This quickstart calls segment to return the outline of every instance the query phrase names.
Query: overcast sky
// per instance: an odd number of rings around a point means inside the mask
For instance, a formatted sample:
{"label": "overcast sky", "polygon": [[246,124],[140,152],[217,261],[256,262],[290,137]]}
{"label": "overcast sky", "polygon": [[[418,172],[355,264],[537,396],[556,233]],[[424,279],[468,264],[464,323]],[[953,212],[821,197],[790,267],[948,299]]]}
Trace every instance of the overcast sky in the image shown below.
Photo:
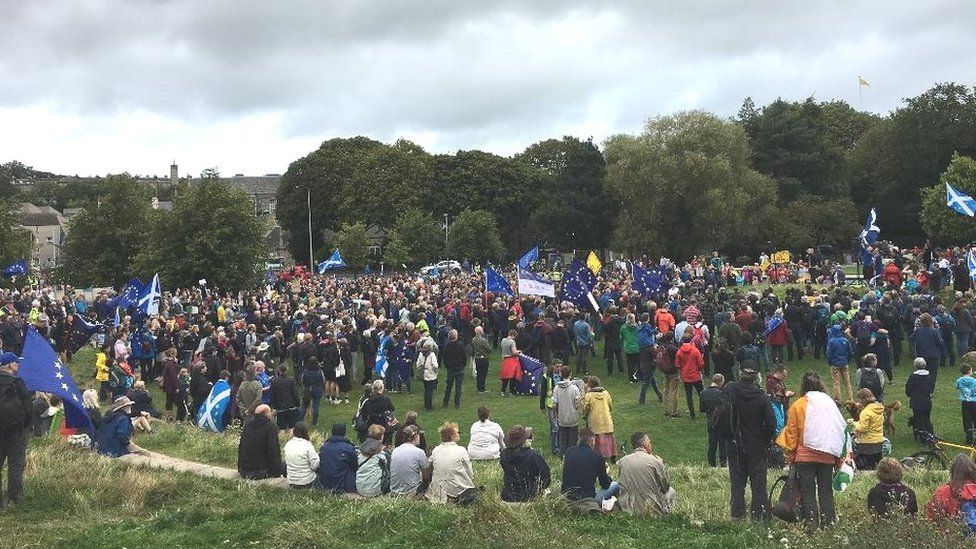
{"label": "overcast sky", "polygon": [[[278,173],[330,137],[364,135],[388,142],[404,136],[435,153],[477,148],[508,156],[541,139],[569,134],[601,140],[614,133],[638,131],[648,117],[696,107],[730,117],[748,95],[761,105],[773,99],[843,99],[866,110],[885,113],[940,80],[972,84],[976,73],[976,1],[968,0],[791,2],[780,0],[624,0],[612,2],[557,0],[371,0],[248,1],[242,0],[0,0],[0,162],[16,159],[43,170],[80,175],[114,173],[165,174],[174,158],[184,174],[215,166],[224,174]],[[871,82],[859,97],[857,75]]]}

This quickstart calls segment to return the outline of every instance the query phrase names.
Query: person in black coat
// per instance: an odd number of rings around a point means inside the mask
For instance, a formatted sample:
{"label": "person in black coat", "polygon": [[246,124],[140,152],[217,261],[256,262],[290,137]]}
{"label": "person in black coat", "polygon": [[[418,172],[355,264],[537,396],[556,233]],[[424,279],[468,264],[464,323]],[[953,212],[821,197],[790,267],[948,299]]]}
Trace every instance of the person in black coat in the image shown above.
{"label": "person in black coat", "polygon": [[200,408],[206,400],[211,390],[212,386],[207,376],[206,369],[206,364],[202,361],[191,367],[190,382],[190,386],[189,391],[192,402],[191,407],[191,414],[195,421]]}
{"label": "person in black coat", "polygon": [[447,377],[442,406],[447,407],[451,397],[452,389],[454,390],[454,404],[455,408],[460,408],[461,393],[465,363],[467,362],[467,355],[463,345],[458,340],[458,334],[457,330],[451,330],[448,335],[448,340],[442,350],[441,361],[447,371]]}
{"label": "person in black coat", "polygon": [[909,405],[913,412],[913,416],[910,421],[916,440],[920,440],[919,433],[924,432],[934,434],[934,429],[931,421],[932,397],[935,387],[935,381],[928,369],[925,359],[920,357],[915,359],[914,364],[915,371],[909,377],[906,383],[905,390],[906,394],[909,398]]}
{"label": "person in black coat", "polygon": [[23,380],[18,377],[19,365],[15,353],[5,352],[0,355],[0,395],[6,400],[2,403],[9,414],[4,425],[0,425],[0,463],[7,461],[7,501],[3,501],[3,492],[0,490],[0,508],[7,504],[20,504],[23,498],[23,476],[26,465],[26,454],[32,420],[32,398]]}
{"label": "person in black coat", "polygon": [[728,396],[731,406],[732,418],[724,417],[720,411],[716,413],[715,422],[729,421],[731,436],[728,446],[728,459],[731,488],[731,516],[735,519],[745,519],[745,487],[748,480],[752,492],[751,515],[754,520],[769,520],[770,508],[767,491],[767,452],[775,435],[776,421],[768,396],[758,385],[758,370],[747,367],[741,370],[739,380],[728,387]]}
{"label": "person in black coat", "polygon": [[508,502],[525,502],[536,497],[549,487],[551,480],[551,475],[549,467],[539,452],[526,446],[529,435],[528,429],[520,425],[515,425],[509,429],[505,446],[500,455],[500,464],[503,471],[503,486],[501,492],[501,500]]}
{"label": "person in black coat", "polygon": [[283,366],[279,366],[275,376],[270,383],[270,403],[276,414],[278,428],[290,431],[299,420],[299,398],[295,381],[287,376],[287,369]]}
{"label": "person in black coat", "polygon": [[280,447],[278,437],[278,429],[272,421],[272,411],[270,407],[262,404],[257,407],[251,419],[245,423],[241,436],[238,452],[238,472],[245,479],[260,479],[285,476],[286,470],[280,456]]}
{"label": "person in black coat", "polygon": [[[599,502],[619,494],[619,485],[611,480],[608,474],[605,458],[592,449],[595,436],[589,428],[584,428],[580,431],[579,440],[579,445],[571,447],[565,452],[564,459],[561,492],[568,500],[575,501],[587,499],[594,499]],[[599,482],[602,489],[599,493],[595,491],[595,482]]]}

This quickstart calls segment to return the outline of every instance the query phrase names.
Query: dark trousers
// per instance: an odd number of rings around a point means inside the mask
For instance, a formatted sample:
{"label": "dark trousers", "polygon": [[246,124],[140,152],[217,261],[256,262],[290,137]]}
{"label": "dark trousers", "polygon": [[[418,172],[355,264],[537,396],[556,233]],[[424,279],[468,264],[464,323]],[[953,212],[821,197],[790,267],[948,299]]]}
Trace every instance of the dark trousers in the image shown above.
{"label": "dark trousers", "polygon": [[690,417],[695,418],[695,412],[694,401],[692,391],[693,389],[700,395],[703,389],[703,384],[701,380],[696,382],[684,382],[685,394],[690,416]]}
{"label": "dark trousers", "polygon": [[622,353],[621,349],[606,349],[605,353],[608,375],[612,375],[614,371],[614,363],[616,361],[617,371],[622,374],[623,372]]}
{"label": "dark trousers", "polygon": [[965,433],[967,445],[971,445],[974,438],[974,430],[976,430],[976,402],[961,401],[963,429]]}
{"label": "dark trousers", "polygon": [[638,381],[638,374],[640,357],[640,353],[626,353],[627,372],[629,381]]}
{"label": "dark trousers", "polygon": [[486,392],[486,380],[488,372],[489,362],[489,358],[475,358],[476,382],[477,392]]}
{"label": "dark trousers", "polygon": [[577,445],[578,441],[578,426],[567,427],[559,426],[558,429],[558,434],[559,452],[561,456],[564,456],[566,451],[573,446]]}
{"label": "dark trousers", "polygon": [[765,520],[770,518],[770,507],[767,491],[767,465],[765,455],[751,455],[745,454],[733,444],[728,459],[731,489],[730,502],[732,519],[742,519],[746,518],[745,493],[745,488],[747,480],[751,490],[751,516],[753,520]]}
{"label": "dark trousers", "polygon": [[176,401],[176,421],[182,422],[186,420],[189,415],[191,415],[187,405],[187,397],[184,393],[183,395],[178,394]]}
{"label": "dark trousers", "polygon": [[[719,436],[711,426],[708,429],[708,443],[707,458],[709,466],[714,467],[719,463],[723,468],[726,464],[728,459],[727,446],[727,440]],[[718,454],[718,462],[716,462],[716,454]]]}
{"label": "dark trousers", "polygon": [[[7,504],[19,504],[23,498],[23,478],[26,462],[26,453],[29,435],[29,430],[24,428],[0,430],[0,506]],[[4,502],[2,487],[2,472],[5,461],[8,465],[6,500]]]}
{"label": "dark trousers", "polygon": [[[833,464],[807,463],[795,463],[802,499],[802,516],[809,526],[826,526],[836,522],[836,511],[832,488]],[[819,496],[819,509],[818,506],[818,494]]]}
{"label": "dark trousers", "polygon": [[302,420],[303,422],[310,406],[312,410],[312,425],[316,425],[319,417],[320,403],[323,396],[314,396],[310,394],[303,395]]}
{"label": "dark trousers", "polygon": [[934,428],[931,422],[930,415],[931,417],[931,409],[920,410],[912,409],[913,415],[911,419],[913,427],[916,431],[924,431],[934,435]]}
{"label": "dark trousers", "polygon": [[424,405],[426,411],[433,411],[433,399],[434,393],[436,389],[438,381],[436,379],[428,381],[427,380],[423,381],[424,391]]}
{"label": "dark trousers", "polygon": [[662,394],[657,384],[655,371],[653,369],[642,375],[638,403],[643,405],[645,402],[646,394],[649,387],[653,389],[660,403],[662,400]]}
{"label": "dark trousers", "polygon": [[794,328],[791,324],[790,328],[791,328],[793,337],[788,340],[787,351],[787,361],[794,361],[794,348],[796,351],[796,356],[799,360],[803,360],[806,341],[806,334],[802,329]]}
{"label": "dark trousers", "polygon": [[450,400],[452,389],[454,389],[454,403],[456,408],[460,406],[463,375],[464,374],[463,369],[456,371],[448,371],[445,391],[442,404],[445,408]]}
{"label": "dark trousers", "polygon": [[101,381],[99,389],[99,402],[111,401],[112,393],[111,386],[109,381]]}
{"label": "dark trousers", "polygon": [[501,382],[501,390],[502,394],[513,393],[513,395],[516,388],[516,381],[513,377],[508,379],[503,379]]}
{"label": "dark trousers", "polygon": [[942,360],[941,357],[923,357],[926,362],[927,369],[932,377],[932,383],[934,387],[938,387],[937,382],[938,370],[941,365]]}
{"label": "dark trousers", "polygon": [[588,368],[587,361],[592,351],[592,346],[588,345],[583,346],[577,346],[576,357],[576,374],[579,376],[588,374]]}
{"label": "dark trousers", "polygon": [[899,366],[901,362],[902,348],[902,338],[891,338],[892,361],[895,366]]}

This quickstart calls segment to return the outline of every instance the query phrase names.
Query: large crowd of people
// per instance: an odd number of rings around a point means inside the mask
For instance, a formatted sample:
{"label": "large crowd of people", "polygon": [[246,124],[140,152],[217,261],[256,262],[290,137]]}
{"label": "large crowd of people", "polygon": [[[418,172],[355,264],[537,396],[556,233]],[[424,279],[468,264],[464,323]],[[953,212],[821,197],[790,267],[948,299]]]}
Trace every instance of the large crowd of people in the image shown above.
{"label": "large crowd of people", "polygon": [[[521,375],[520,354],[536,357],[546,366],[538,388],[538,405],[549,419],[548,452],[562,461],[561,495],[579,505],[664,514],[675,508],[676,490],[646,431],[625,434],[630,452],[619,456],[613,403],[627,397],[645,404],[649,388],[661,403],[664,417],[706,416],[709,465],[729,467],[731,514],[735,519],[768,519],[772,510],[765,481],[770,467],[790,466],[802,495],[801,517],[812,525],[836,521],[832,483],[844,467],[878,470],[878,484],[867,501],[873,511],[917,513],[914,491],[901,484],[901,464],[885,456],[886,407],[902,381],[917,435],[932,434],[931,411],[939,372],[960,363],[962,375],[954,381],[961,403],[962,430],[969,444],[976,428],[976,380],[963,356],[970,351],[974,309],[972,283],[961,250],[925,247],[876,265],[880,249],[864,261],[863,280],[870,286],[846,284],[842,270],[810,251],[808,258],[775,265],[766,256],[749,268],[734,268],[717,253],[678,265],[663,259],[639,263],[663,268],[666,282],[648,294],[635,290],[629,268],[604,267],[592,292],[599,310],[560,299],[489,293],[478,269],[421,277],[414,274],[298,277],[242,292],[223,292],[203,286],[166,291],[154,318],[111,309],[111,291],[90,298],[70,288],[48,286],[1,289],[0,450],[10,463],[7,504],[21,502],[25,434],[52,431],[77,435],[60,420],[57,396],[29,393],[15,374],[25,323],[33,326],[68,360],[73,349],[70,325],[77,315],[108,327],[92,339],[98,351],[84,395],[99,453],[124,456],[134,431],[152,432],[156,420],[199,422],[217,387],[231,391],[223,416],[209,419],[215,429],[240,424],[238,468],[243,478],[286,477],[291,487],[376,497],[388,494],[461,504],[477,500],[480,490],[471,460],[497,462],[503,473],[501,499],[524,502],[551,492],[551,471],[530,428],[517,424],[503,429],[484,406],[478,409],[467,447],[460,445],[460,426],[447,421],[437,429],[437,444],[431,448],[413,410],[399,422],[392,394],[413,392],[417,376],[427,412],[434,408],[442,382],[441,407],[462,411],[464,377],[472,370],[478,393],[489,391],[488,372],[497,365],[500,394],[512,395]],[[953,461],[948,488],[936,491],[929,517],[955,517],[969,490],[976,490],[976,466],[964,456]],[[353,422],[332,424],[329,437],[317,451],[309,440],[323,405],[347,408]],[[826,363],[830,386],[815,372],[805,372],[791,392],[788,364],[809,355]],[[611,395],[596,373],[632,382],[634,395]],[[161,410],[145,384],[158,382],[166,398]],[[3,423],[13,398],[23,409],[14,422]],[[782,288],[741,286],[756,281],[794,283]],[[910,376],[896,370],[904,362],[913,364]],[[501,353],[500,365],[489,364],[494,350]],[[279,431],[288,437],[282,454]]]}

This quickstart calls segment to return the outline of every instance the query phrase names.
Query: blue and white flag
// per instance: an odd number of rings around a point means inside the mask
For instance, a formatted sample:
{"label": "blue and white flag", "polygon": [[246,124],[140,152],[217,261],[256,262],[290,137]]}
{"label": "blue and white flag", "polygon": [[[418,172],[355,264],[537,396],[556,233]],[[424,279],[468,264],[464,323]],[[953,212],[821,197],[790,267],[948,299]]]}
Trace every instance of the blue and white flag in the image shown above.
{"label": "blue and white flag", "polygon": [[5,278],[10,278],[18,276],[24,276],[28,275],[29,267],[24,259],[19,259],[3,267],[2,272],[2,276]]}
{"label": "blue and white flag", "polygon": [[577,259],[574,259],[564,274],[564,280],[566,276],[579,279],[590,292],[596,287],[598,280],[596,276],[584,263]]}
{"label": "blue and white flag", "polygon": [[205,401],[200,407],[198,412],[197,426],[205,431],[216,432],[223,432],[225,426],[223,418],[226,410],[230,403],[231,388],[229,384],[226,380],[220,379],[214,385],[210,393]]}
{"label": "blue and white flag", "polygon": [[486,292],[490,292],[512,296],[514,293],[508,281],[500,274],[490,267],[486,267],[485,274],[485,282]]}
{"label": "blue and white flag", "polygon": [[337,248],[330,257],[330,258],[318,264],[318,272],[321,274],[331,269],[343,268],[347,266],[341,257],[338,248]]}
{"label": "blue and white flag", "polygon": [[[561,290],[561,300],[569,302],[582,309],[591,308],[595,312],[599,312],[599,307],[592,293],[592,289],[595,287],[596,281],[591,272],[588,268],[577,260],[574,260],[570,267],[563,275]],[[590,285],[591,280],[593,285]]]}
{"label": "blue and white flag", "polygon": [[522,354],[518,356],[520,362],[521,376],[512,392],[519,395],[538,395],[542,381],[542,377],[544,373],[545,367],[539,359]]}
{"label": "blue and white flag", "polygon": [[946,192],[947,206],[961,214],[972,218],[976,213],[976,201],[972,197],[957,190],[948,183],[946,183]]}
{"label": "blue and white flag", "polygon": [[140,294],[143,291],[144,285],[138,278],[134,278],[125,284],[116,296],[106,302],[106,308],[111,308],[120,307],[125,309],[138,303]]}
{"label": "blue and white flag", "polygon": [[384,333],[380,336],[380,340],[377,349],[374,365],[374,374],[384,379],[389,364],[385,352],[391,337]]}
{"label": "blue and white flag", "polygon": [[30,325],[27,329],[23,349],[23,357],[19,360],[20,366],[18,375],[24,382],[28,390],[46,392],[59,396],[63,400],[65,416],[65,425],[88,433],[90,437],[94,437],[93,425],[83,405],[82,396],[67,368],[61,361],[49,342]]}
{"label": "blue and white flag", "polygon": [[103,326],[89,322],[82,316],[78,314],[73,314],[71,325],[68,335],[67,349],[72,353],[75,353],[83,347]]}
{"label": "blue and white flag", "polygon": [[867,220],[860,235],[862,243],[862,247],[866,247],[875,243],[878,239],[880,232],[880,228],[876,225],[877,217],[875,208],[872,208],[869,213]]}
{"label": "blue and white flag", "polygon": [[520,269],[528,269],[529,265],[533,262],[538,260],[539,254],[539,250],[538,245],[530,250],[519,259],[518,265]]}
{"label": "blue and white flag", "polygon": [[150,283],[146,285],[140,290],[137,303],[138,308],[141,313],[147,316],[159,315],[159,307],[161,296],[161,290],[158,272],[154,276]]}
{"label": "blue and white flag", "polygon": [[969,274],[972,280],[976,283],[976,256],[971,249],[967,255]]}
{"label": "blue and white flag", "polygon": [[528,270],[518,269],[518,291],[520,294],[544,296],[545,297],[555,297],[555,284]]}

